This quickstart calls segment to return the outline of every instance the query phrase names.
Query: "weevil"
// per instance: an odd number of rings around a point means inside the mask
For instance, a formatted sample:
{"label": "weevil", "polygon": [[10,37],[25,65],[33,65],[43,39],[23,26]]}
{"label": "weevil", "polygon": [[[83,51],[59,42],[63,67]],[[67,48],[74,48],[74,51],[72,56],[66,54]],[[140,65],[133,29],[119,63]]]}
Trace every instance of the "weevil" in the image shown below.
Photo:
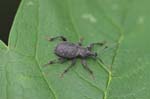
{"label": "weevil", "polygon": [[[66,68],[60,76],[63,77],[63,75],[69,71],[74,65],[75,67],[75,65],[77,58],[81,59],[81,63],[83,66],[92,76],[94,79],[93,72],[88,66],[86,61],[89,57],[90,58],[96,59],[97,57],[97,53],[92,51],[92,50],[95,44],[96,45],[102,46],[107,42],[103,41],[105,42],[98,42],[89,44],[87,47],[83,47],[82,44],[83,39],[82,38],[78,41],[80,42],[75,43],[69,42],[66,37],[62,36],[55,36],[57,37],[53,37],[48,39],[49,41],[53,41],[57,39],[59,39],[62,41],[55,47],[54,52],[58,57],[58,59],[52,60],[48,62],[48,63],[43,66],[46,66],[52,64],[59,63],[63,63],[67,60],[70,60],[71,62],[70,66]],[[99,59],[103,64],[103,62],[99,57]],[[104,47],[107,48],[107,46]]]}

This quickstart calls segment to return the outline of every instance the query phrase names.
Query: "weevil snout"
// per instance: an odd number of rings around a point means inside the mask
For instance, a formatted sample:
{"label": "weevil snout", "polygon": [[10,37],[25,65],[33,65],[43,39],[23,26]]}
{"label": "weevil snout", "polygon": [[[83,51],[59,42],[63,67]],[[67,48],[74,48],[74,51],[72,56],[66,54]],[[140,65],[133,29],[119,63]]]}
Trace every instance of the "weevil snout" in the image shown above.
{"label": "weevil snout", "polygon": [[97,57],[97,53],[95,52],[91,54],[93,55],[92,56],[95,58]]}
{"label": "weevil snout", "polygon": [[88,51],[87,54],[88,52],[88,56],[90,56],[97,57],[97,53],[95,52]]}

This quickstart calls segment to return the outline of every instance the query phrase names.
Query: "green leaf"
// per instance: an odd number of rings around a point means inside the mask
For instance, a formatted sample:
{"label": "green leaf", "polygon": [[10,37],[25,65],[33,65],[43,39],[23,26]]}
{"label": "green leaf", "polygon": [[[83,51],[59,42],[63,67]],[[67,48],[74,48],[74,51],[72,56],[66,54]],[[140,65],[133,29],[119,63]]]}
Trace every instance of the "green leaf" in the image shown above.
{"label": "green leaf", "polygon": [[[150,9],[148,0],[77,0],[22,0],[21,4],[19,8],[10,34],[8,47],[4,45],[2,41],[0,41],[0,99],[148,99],[150,96],[150,82],[149,72],[150,58],[149,34],[150,28],[150,16],[149,11]],[[67,37],[70,42],[77,42],[82,36],[84,39],[83,45],[86,46],[92,42],[99,42],[104,40],[107,41],[108,49],[103,52],[103,48],[94,48],[98,52],[98,56],[104,60],[105,65],[103,65],[98,61],[87,59],[88,64],[92,71],[94,72],[95,80],[91,79],[90,75],[82,66],[79,59],[77,62],[75,67],[70,70],[67,74],[65,74],[63,80],[59,77],[60,75],[69,64],[70,63],[56,64],[45,67],[42,66],[49,61],[57,58],[54,54],[53,50],[59,41],[53,42],[49,42],[45,39],[48,37],[58,36],[56,35],[62,35]]]}

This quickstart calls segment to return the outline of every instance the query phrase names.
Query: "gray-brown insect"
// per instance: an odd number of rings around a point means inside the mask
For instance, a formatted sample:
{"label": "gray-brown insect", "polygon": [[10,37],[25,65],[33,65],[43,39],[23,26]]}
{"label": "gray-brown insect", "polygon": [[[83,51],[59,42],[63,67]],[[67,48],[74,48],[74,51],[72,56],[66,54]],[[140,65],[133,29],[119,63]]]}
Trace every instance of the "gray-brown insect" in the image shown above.
{"label": "gray-brown insect", "polygon": [[[97,43],[92,43],[88,46],[87,47],[83,47],[82,44],[83,39],[79,39],[81,40],[79,42],[75,44],[75,43],[68,42],[66,38],[63,36],[55,36],[57,37],[50,38],[49,41],[52,41],[56,39],[61,39],[62,42],[58,44],[57,45],[55,48],[54,53],[60,58],[51,61],[48,63],[44,65],[47,65],[57,63],[63,63],[67,60],[71,60],[72,61],[70,66],[64,70],[64,71],[61,75],[62,78],[63,76],[67,71],[68,73],[68,70],[74,66],[76,62],[76,59],[79,58],[81,59],[81,63],[83,66],[92,76],[94,79],[93,72],[90,68],[89,68],[87,64],[86,59],[91,57],[91,58],[95,59],[97,58],[97,54],[96,52],[92,52],[92,47],[93,49],[94,45],[98,45],[103,46],[105,42]],[[103,64],[103,62],[99,57],[99,59]]]}

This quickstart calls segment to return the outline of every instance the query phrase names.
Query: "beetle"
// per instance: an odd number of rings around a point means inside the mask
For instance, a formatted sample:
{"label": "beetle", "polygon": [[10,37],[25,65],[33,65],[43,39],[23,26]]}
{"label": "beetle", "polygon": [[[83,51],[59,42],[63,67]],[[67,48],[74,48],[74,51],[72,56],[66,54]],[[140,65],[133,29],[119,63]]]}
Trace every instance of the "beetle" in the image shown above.
{"label": "beetle", "polygon": [[[57,45],[54,50],[54,52],[58,57],[58,59],[53,60],[49,61],[46,65],[45,63],[45,66],[52,64],[59,63],[64,63],[66,60],[70,60],[71,61],[71,65],[64,70],[63,73],[61,73],[60,77],[64,77],[62,76],[70,70],[68,69],[70,69],[75,65],[77,58],[81,59],[81,63],[83,66],[92,76],[94,79],[93,72],[90,68],[89,68],[87,64],[86,59],[91,57],[92,58],[96,59],[97,58],[97,54],[96,52],[92,52],[92,50],[95,44],[96,45],[102,46],[106,43],[105,41],[103,42],[92,43],[87,46],[88,47],[83,47],[82,44],[83,39],[81,37],[78,43],[73,43],[68,41],[66,37],[62,36],[55,36],[57,37],[53,37],[48,39],[49,41],[53,41],[57,39],[61,39],[59,40],[63,41],[58,44]],[[99,59],[103,64],[103,62],[99,57]],[[104,47],[107,48],[107,46]]]}

